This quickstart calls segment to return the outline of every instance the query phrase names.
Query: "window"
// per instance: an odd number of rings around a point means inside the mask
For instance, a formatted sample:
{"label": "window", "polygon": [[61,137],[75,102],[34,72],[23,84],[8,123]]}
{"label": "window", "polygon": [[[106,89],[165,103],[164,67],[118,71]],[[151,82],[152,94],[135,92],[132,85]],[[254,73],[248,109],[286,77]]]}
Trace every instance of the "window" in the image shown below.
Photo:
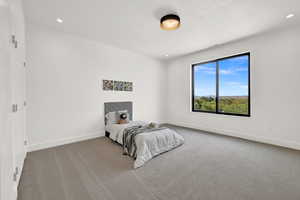
{"label": "window", "polygon": [[203,63],[195,64],[192,65],[192,112],[205,112],[221,114],[245,116],[250,116],[250,53],[242,54],[219,59]]}

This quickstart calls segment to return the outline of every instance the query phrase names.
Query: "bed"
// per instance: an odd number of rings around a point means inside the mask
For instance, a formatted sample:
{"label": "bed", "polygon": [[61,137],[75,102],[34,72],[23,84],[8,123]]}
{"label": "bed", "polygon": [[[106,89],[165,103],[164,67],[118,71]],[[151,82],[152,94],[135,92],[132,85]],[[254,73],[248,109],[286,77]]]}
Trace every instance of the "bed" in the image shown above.
{"label": "bed", "polygon": [[[178,147],[184,143],[184,138],[179,134],[175,131],[169,128],[158,126],[160,127],[152,127],[153,123],[145,121],[133,121],[132,102],[108,102],[104,103],[105,111],[105,126],[106,136],[115,142],[122,145],[124,154],[127,154],[135,159],[133,168],[139,168],[145,164],[154,157],[160,154],[171,150]],[[121,111],[127,111],[129,120],[128,123],[124,124],[111,123],[108,119],[108,115],[115,112],[119,112]],[[134,145],[130,144],[131,141]]]}

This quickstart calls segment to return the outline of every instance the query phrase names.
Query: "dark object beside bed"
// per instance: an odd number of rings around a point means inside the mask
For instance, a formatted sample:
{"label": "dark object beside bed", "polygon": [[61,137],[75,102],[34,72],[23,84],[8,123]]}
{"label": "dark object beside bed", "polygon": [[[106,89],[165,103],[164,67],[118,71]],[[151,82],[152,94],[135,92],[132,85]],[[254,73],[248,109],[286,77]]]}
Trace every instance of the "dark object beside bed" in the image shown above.
{"label": "dark object beside bed", "polygon": [[105,131],[105,136],[109,138],[110,134],[108,131]]}

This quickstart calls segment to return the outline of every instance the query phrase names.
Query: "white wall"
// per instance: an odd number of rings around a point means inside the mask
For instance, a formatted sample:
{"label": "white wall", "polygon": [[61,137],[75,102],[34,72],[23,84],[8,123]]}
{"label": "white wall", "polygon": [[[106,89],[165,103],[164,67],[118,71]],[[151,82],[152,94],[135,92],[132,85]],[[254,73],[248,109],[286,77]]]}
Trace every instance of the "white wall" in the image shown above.
{"label": "white wall", "polygon": [[[107,101],[134,101],[134,119],[165,122],[249,139],[300,149],[300,139],[297,114],[300,110],[299,104],[300,98],[298,91],[300,69],[297,60],[299,55],[300,37],[299,39],[300,29],[295,26],[291,26],[276,30],[246,39],[220,46],[176,59],[168,63],[167,67],[162,63],[144,56],[92,41],[76,36],[35,25],[28,25],[27,30],[27,55],[28,71],[27,78],[28,118],[27,129],[31,150],[47,147],[97,136],[104,134],[103,113],[103,103]],[[236,54],[251,51],[251,117],[242,117],[191,112],[190,91],[191,64]],[[101,79],[109,79],[129,81],[134,81],[134,92],[104,92],[101,88]]]}
{"label": "white wall", "polygon": [[[115,101],[133,101],[135,120],[149,120],[153,121],[164,122],[164,102],[166,91],[166,68],[159,62],[150,58],[127,51],[85,39],[80,37],[31,24],[27,26],[27,64],[28,68],[27,81],[28,116],[27,131],[31,150],[37,149],[64,143],[97,136],[104,135],[104,102]],[[134,87],[133,92],[102,91],[102,79],[107,79],[127,81],[133,81]]]}
{"label": "white wall", "polygon": [[[299,64],[300,30],[299,26],[294,25],[266,33],[243,40],[210,49],[190,55],[179,58],[169,63],[168,68],[168,119],[169,123],[216,132],[222,134],[231,135],[254,140],[286,146],[300,149],[300,128],[299,123],[300,103],[300,66]],[[241,53],[251,51],[251,117],[242,117],[212,114],[206,113],[195,113],[191,112],[191,91],[190,87],[191,83],[191,64]]]}

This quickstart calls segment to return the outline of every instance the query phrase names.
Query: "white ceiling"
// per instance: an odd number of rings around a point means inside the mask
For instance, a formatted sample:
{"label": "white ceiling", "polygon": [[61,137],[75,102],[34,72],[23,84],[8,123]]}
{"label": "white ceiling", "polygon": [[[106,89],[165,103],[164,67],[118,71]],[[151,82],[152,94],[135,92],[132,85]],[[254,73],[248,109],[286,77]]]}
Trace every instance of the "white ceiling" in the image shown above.
{"label": "white ceiling", "polygon": [[[201,50],[215,45],[224,43],[264,31],[300,18],[300,0],[24,0],[25,15],[28,22],[49,26],[66,32],[73,33],[108,44],[140,53],[153,57],[163,59],[167,53],[168,58]],[[159,20],[162,15],[176,12],[180,16],[182,21],[182,26],[177,31],[164,31],[160,29]],[[290,13],[294,13],[295,17],[288,20],[284,17]],[[58,17],[65,21],[61,24],[55,22]]]}

